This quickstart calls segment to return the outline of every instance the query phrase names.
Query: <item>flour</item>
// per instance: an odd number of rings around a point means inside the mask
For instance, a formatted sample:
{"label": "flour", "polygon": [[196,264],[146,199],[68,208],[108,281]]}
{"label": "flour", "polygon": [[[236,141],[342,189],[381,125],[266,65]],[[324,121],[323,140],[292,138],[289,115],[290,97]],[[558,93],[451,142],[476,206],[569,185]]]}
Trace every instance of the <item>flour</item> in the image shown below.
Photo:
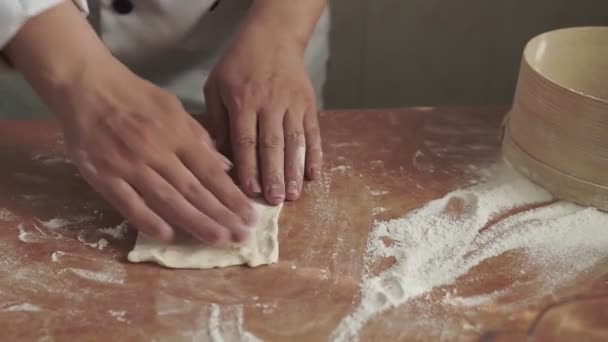
{"label": "flour", "polygon": [[61,218],[53,218],[53,219],[46,221],[40,221],[41,224],[46,228],[50,230],[52,230],[62,228],[70,224],[71,224],[71,222],[65,219]]}
{"label": "flour", "polygon": [[376,207],[372,209],[372,216],[376,216],[386,211],[387,211],[387,209],[383,207]]}
{"label": "flour", "polygon": [[97,249],[102,250],[108,245],[108,241],[104,238],[100,238],[97,242],[87,242],[85,238],[85,234],[86,236],[88,232],[87,230],[80,230],[77,235],[77,240],[83,244],[92,248],[96,248]]}
{"label": "flour", "polygon": [[108,313],[118,321],[121,322],[126,323],[130,323],[126,318],[126,310],[109,310]]}
{"label": "flour", "polygon": [[45,165],[49,166],[61,164],[71,164],[71,161],[69,159],[62,155],[50,154],[44,153],[40,153],[32,156],[32,160],[38,161]]}
{"label": "flour", "polygon": [[16,220],[17,217],[10,211],[4,208],[0,208],[0,221],[10,222]]}
{"label": "flour", "polygon": [[[608,224],[608,215],[594,209],[581,207],[569,203],[552,201],[551,195],[519,175],[509,167],[501,164],[491,169],[487,182],[451,192],[444,197],[434,201],[400,219],[375,223],[368,239],[366,258],[368,264],[390,257],[396,260],[393,266],[377,275],[368,271],[361,283],[361,302],[351,315],[344,318],[332,335],[333,340],[344,341],[357,339],[360,329],[378,314],[390,308],[399,306],[418,296],[426,294],[436,287],[451,284],[481,262],[512,250],[522,251],[530,264],[535,263],[541,266],[547,289],[555,288],[589,269],[597,262],[608,255],[608,235],[604,232]],[[473,305],[492,299],[483,296],[463,303]],[[451,298],[449,303],[458,304],[458,300]]]}
{"label": "flour", "polygon": [[47,221],[39,220],[43,227],[49,230],[55,230],[59,229],[66,228],[79,224],[92,221],[96,218],[93,216],[75,216],[77,217],[72,217],[68,219],[64,218],[54,218]]}
{"label": "flour", "polygon": [[62,273],[65,271],[69,271],[78,276],[85,279],[89,280],[103,283],[118,284],[124,284],[124,274],[111,274],[107,272],[98,272],[77,268],[66,268],[58,273]]}
{"label": "flour", "polygon": [[370,190],[369,193],[370,195],[375,196],[382,196],[390,194],[391,192],[387,190]]}
{"label": "flour", "polygon": [[348,165],[340,165],[330,168],[330,172],[338,172],[345,173],[352,168]]}
{"label": "flour", "polygon": [[[208,336],[207,340],[214,342],[232,341],[253,342],[260,342],[261,340],[251,333],[244,329],[244,322],[243,305],[237,305],[221,306],[218,304],[212,303],[209,308],[207,327]],[[234,313],[235,318],[229,317],[222,317],[222,308],[226,311]]]}
{"label": "flour", "polygon": [[127,222],[125,221],[114,227],[103,228],[98,230],[100,233],[111,236],[115,239],[121,240],[125,238],[128,226]]}
{"label": "flour", "polygon": [[68,254],[62,251],[56,251],[51,254],[51,260],[54,262],[60,262],[60,259],[66,255]]}
{"label": "flour", "polygon": [[36,235],[29,232],[25,230],[25,225],[20,223],[17,227],[19,232],[18,237],[19,240],[26,243],[36,242],[40,241],[39,240]]}
{"label": "flour", "polygon": [[106,239],[102,238],[96,243],[96,245],[99,250],[103,250],[108,244],[108,241]]}
{"label": "flour", "polygon": [[421,150],[417,150],[414,155],[412,159],[412,164],[418,171],[434,173],[435,169],[434,165],[429,161],[424,159],[426,159],[425,155]]}
{"label": "flour", "polygon": [[4,307],[0,309],[1,312],[38,312],[43,310],[43,309],[36,305],[29,303],[23,303],[19,304],[15,304]]}
{"label": "flour", "polygon": [[221,333],[220,328],[220,321],[219,323],[220,315],[220,307],[214,303],[210,305],[209,320],[209,337],[212,342],[223,342],[224,340]]}

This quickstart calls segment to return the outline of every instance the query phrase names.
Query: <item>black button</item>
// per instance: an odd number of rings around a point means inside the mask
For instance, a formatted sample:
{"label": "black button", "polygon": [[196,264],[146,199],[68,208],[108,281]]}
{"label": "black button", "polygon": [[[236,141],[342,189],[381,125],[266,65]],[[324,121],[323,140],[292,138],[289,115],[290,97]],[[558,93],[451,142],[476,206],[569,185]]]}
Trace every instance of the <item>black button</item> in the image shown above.
{"label": "black button", "polygon": [[128,14],[132,12],[134,8],[133,3],[129,0],[114,0],[112,4],[113,7],[116,12],[120,14]]}

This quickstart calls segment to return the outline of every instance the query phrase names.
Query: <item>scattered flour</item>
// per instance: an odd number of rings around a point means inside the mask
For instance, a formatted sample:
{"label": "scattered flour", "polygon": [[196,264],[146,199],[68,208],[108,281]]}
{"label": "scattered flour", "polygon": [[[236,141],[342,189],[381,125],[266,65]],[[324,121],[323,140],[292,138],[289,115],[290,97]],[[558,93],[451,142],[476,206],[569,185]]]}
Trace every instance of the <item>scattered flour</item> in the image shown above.
{"label": "scattered flour", "polygon": [[277,304],[275,303],[261,303],[259,302],[254,305],[256,308],[260,308],[262,309],[262,313],[267,315],[272,313],[276,310],[277,306]]}
{"label": "scattered flour", "polygon": [[415,168],[419,171],[423,172],[427,172],[434,173],[435,169],[434,165],[429,161],[425,160],[425,155],[421,150],[417,150],[414,155],[412,159],[412,163]]}
{"label": "scattered flour", "polygon": [[[244,329],[244,322],[243,305],[236,305],[226,306],[225,308],[234,313],[235,317],[226,319],[221,315],[222,311],[220,305],[213,303],[210,305],[207,325],[208,329],[208,340],[215,342],[233,341],[252,342],[261,342],[261,340],[251,333],[245,330]],[[223,327],[231,333],[223,333],[222,327]],[[238,336],[234,336],[235,333]]]}
{"label": "scattered flour", "polygon": [[40,222],[43,226],[44,227],[50,230],[62,228],[72,223],[71,221],[61,218],[53,218],[53,219],[46,221],[40,221]]}
{"label": "scattered flour", "polygon": [[9,221],[14,221],[17,217],[10,211],[4,208],[0,208],[0,221],[11,222]]}
{"label": "scattered flour", "polygon": [[102,250],[108,245],[108,241],[106,239],[102,238],[96,243],[98,249],[101,250]]}
{"label": "scattered flour", "polygon": [[340,165],[330,168],[330,172],[339,172],[344,173],[351,169],[352,168],[348,165]]}
{"label": "scattered flour", "polygon": [[66,157],[62,155],[40,153],[32,156],[32,160],[35,160],[40,162],[43,164],[48,165],[67,164],[71,164],[71,161]]}
{"label": "scattered flour", "polygon": [[357,147],[361,145],[361,143],[353,141],[354,142],[349,142],[337,143],[331,144],[331,147],[336,148],[355,147]]}
{"label": "scattered flour", "polygon": [[51,260],[54,262],[60,262],[61,257],[62,257],[68,254],[62,251],[56,251],[51,254]]}
{"label": "scattered flour", "polygon": [[126,310],[109,310],[108,313],[118,321],[121,322],[127,323],[129,322],[126,318]]}
{"label": "scattered flour", "polygon": [[104,238],[100,238],[97,242],[87,242],[85,238],[85,235],[89,232],[86,230],[80,230],[76,237],[78,241],[87,246],[101,250],[102,250],[108,245],[108,241]]}
{"label": "scattered flour", "polygon": [[20,304],[15,304],[4,307],[0,310],[0,311],[5,312],[38,312],[43,310],[43,309],[36,305],[28,303],[22,303]]}
{"label": "scattered flour", "polygon": [[63,274],[63,271],[69,271],[78,276],[85,279],[103,283],[118,284],[124,284],[124,275],[120,274],[115,275],[107,272],[98,272],[77,268],[67,268],[58,272]]}
{"label": "scattered flour", "polygon": [[372,209],[372,215],[375,216],[380,214],[386,211],[387,211],[387,209],[383,207],[376,207]]}
{"label": "scattered flour", "polygon": [[111,236],[115,239],[121,240],[125,238],[127,230],[128,225],[126,221],[124,221],[118,225],[114,227],[111,227],[99,229],[99,232],[103,234]]}
{"label": "scattered flour", "polygon": [[76,217],[72,217],[68,219],[64,218],[55,218],[45,221],[39,220],[43,227],[49,230],[55,230],[82,223],[93,221],[96,218],[93,216],[78,216]]}
{"label": "scattered flour", "polygon": [[[507,251],[516,250],[523,252],[529,263],[540,265],[551,286],[558,286],[584,272],[608,254],[608,235],[604,232],[608,224],[608,214],[593,209],[553,200],[550,194],[527,180],[505,165],[501,164],[491,169],[487,182],[451,192],[442,198],[434,201],[400,219],[375,223],[368,239],[366,258],[368,264],[391,257],[396,260],[393,266],[377,275],[368,271],[363,277],[361,287],[361,302],[351,315],[344,318],[332,335],[334,341],[349,341],[356,340],[361,329],[378,314],[390,308],[399,306],[414,298],[428,293],[435,287],[452,284],[471,269],[485,260],[498,256]],[[470,298],[462,304],[474,305],[483,302],[489,298],[481,296],[477,298]],[[452,303],[459,302],[451,298]]]}
{"label": "scattered flour", "polygon": [[220,328],[220,307],[214,303],[210,305],[209,320],[209,337],[212,342],[223,342],[224,340],[221,333]]}

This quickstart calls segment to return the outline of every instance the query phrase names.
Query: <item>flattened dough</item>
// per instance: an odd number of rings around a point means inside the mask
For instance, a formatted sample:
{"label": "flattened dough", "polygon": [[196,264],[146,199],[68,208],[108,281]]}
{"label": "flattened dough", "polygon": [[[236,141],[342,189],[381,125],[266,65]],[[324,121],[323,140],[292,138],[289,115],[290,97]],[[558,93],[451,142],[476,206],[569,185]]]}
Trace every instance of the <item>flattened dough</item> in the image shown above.
{"label": "flattened dough", "polygon": [[169,268],[192,268],[205,269],[246,264],[252,267],[274,263],[278,262],[278,222],[281,206],[271,206],[255,201],[251,201],[258,215],[258,221],[251,231],[248,240],[239,246],[224,248],[216,248],[207,246],[191,239],[180,239],[169,245],[156,241],[139,234],[134,248],[128,255],[128,260],[132,262],[154,262]]}

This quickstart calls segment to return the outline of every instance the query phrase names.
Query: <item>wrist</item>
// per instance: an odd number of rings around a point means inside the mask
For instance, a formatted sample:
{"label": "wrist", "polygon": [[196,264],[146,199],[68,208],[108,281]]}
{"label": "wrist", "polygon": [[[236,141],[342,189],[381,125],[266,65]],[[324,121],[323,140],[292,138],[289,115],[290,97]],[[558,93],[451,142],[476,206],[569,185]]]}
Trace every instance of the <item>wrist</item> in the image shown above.
{"label": "wrist", "polygon": [[327,0],[254,0],[244,25],[244,30],[254,31],[256,28],[266,35],[265,39],[286,44],[296,44],[303,53],[307,46],[318,20],[326,5]]}
{"label": "wrist", "polygon": [[295,31],[279,29],[275,24],[256,20],[247,22],[242,26],[233,46],[248,46],[252,48],[256,51],[289,51],[291,56],[297,55],[303,57],[309,40],[299,35]]}

